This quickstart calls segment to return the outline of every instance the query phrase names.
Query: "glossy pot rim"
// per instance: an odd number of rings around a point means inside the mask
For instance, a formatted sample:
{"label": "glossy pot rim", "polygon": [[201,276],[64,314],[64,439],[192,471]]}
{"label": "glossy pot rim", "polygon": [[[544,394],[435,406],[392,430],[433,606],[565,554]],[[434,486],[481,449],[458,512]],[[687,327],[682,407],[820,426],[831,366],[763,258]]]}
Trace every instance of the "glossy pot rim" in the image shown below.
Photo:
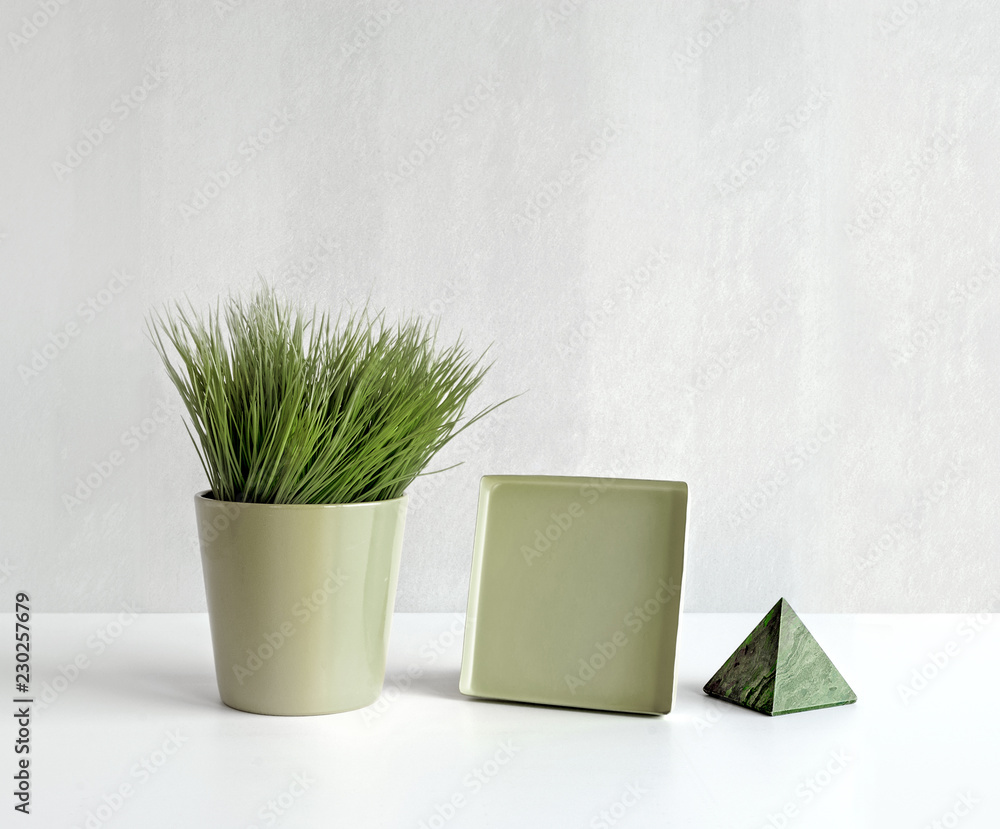
{"label": "glossy pot rim", "polygon": [[404,493],[395,499],[382,500],[323,504],[274,504],[251,502],[218,500],[212,496],[212,490],[208,489],[197,492],[194,496],[196,503],[217,504],[221,506],[234,506],[241,509],[279,510],[283,511],[296,510],[310,510],[333,509],[339,510],[353,508],[357,509],[393,505],[402,505],[408,498],[408,493]]}

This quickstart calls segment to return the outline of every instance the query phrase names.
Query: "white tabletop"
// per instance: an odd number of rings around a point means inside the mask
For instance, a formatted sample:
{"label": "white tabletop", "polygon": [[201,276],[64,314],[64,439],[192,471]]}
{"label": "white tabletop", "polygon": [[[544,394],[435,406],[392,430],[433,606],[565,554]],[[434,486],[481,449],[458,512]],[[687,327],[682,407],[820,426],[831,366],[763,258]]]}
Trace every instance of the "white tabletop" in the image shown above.
{"label": "white tabletop", "polygon": [[[772,718],[706,697],[700,689],[764,614],[686,614],[683,621],[674,712],[660,718],[470,700],[457,692],[464,618],[459,614],[396,614],[386,684],[381,702],[362,711],[320,717],[288,718],[258,716],[227,709],[217,696],[207,618],[203,615],[38,615],[34,617],[31,740],[31,817],[18,817],[11,794],[3,795],[1,826],[64,827],[388,827],[737,827],[991,827],[1000,826],[1000,716],[994,694],[1000,685],[1000,633],[991,616],[869,616],[806,615],[802,618],[859,695],[855,705]],[[5,613],[3,654],[7,705],[14,714],[13,618]],[[0,769],[9,782],[15,769],[16,718],[7,714]]]}

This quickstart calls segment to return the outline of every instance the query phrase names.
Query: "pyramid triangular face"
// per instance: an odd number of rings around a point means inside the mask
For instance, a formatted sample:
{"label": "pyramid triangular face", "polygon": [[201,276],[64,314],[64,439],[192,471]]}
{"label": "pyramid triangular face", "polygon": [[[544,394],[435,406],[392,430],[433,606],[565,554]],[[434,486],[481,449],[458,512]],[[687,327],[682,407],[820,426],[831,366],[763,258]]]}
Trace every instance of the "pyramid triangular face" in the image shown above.
{"label": "pyramid triangular face", "polygon": [[775,715],[848,704],[856,701],[856,695],[788,603],[782,598],[765,616],[754,630],[705,686],[706,693],[770,715]]}
{"label": "pyramid triangular face", "polygon": [[773,709],[771,713],[775,715],[855,703],[857,696],[791,607],[782,598],[777,667]]}
{"label": "pyramid triangular face", "polygon": [[779,647],[779,628],[782,599],[765,616],[757,626],[704,687],[706,693],[770,715],[773,707],[775,686],[775,676]]}

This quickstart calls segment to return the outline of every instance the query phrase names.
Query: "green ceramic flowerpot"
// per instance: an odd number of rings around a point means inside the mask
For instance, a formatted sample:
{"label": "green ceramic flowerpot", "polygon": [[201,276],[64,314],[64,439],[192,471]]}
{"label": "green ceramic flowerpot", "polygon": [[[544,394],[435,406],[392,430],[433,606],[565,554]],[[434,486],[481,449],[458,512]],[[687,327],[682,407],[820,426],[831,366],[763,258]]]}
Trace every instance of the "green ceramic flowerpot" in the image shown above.
{"label": "green ceramic flowerpot", "polygon": [[407,496],[388,501],[333,505],[277,505],[216,501],[208,491],[197,494],[195,501],[218,685],[224,704],[248,712],[277,715],[310,715],[340,712],[365,707],[378,699],[383,683],[391,615],[395,597]]}

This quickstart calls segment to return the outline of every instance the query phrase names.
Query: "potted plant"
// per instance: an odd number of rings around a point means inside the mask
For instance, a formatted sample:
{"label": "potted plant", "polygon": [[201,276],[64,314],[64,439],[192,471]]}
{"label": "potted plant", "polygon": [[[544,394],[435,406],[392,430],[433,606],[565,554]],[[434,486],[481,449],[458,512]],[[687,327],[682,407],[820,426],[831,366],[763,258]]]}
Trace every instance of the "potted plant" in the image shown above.
{"label": "potted plant", "polygon": [[203,315],[179,302],[149,316],[148,333],[189,413],[188,429],[211,487],[194,496],[218,685],[223,702],[236,709],[263,714],[302,715],[346,711],[370,705],[381,693],[409,485],[441,447],[496,406],[463,419],[465,405],[489,369],[459,343],[439,349],[435,328],[414,318],[394,325],[366,309],[335,320],[328,313],[304,312],[264,287],[248,300],[232,296]]}

